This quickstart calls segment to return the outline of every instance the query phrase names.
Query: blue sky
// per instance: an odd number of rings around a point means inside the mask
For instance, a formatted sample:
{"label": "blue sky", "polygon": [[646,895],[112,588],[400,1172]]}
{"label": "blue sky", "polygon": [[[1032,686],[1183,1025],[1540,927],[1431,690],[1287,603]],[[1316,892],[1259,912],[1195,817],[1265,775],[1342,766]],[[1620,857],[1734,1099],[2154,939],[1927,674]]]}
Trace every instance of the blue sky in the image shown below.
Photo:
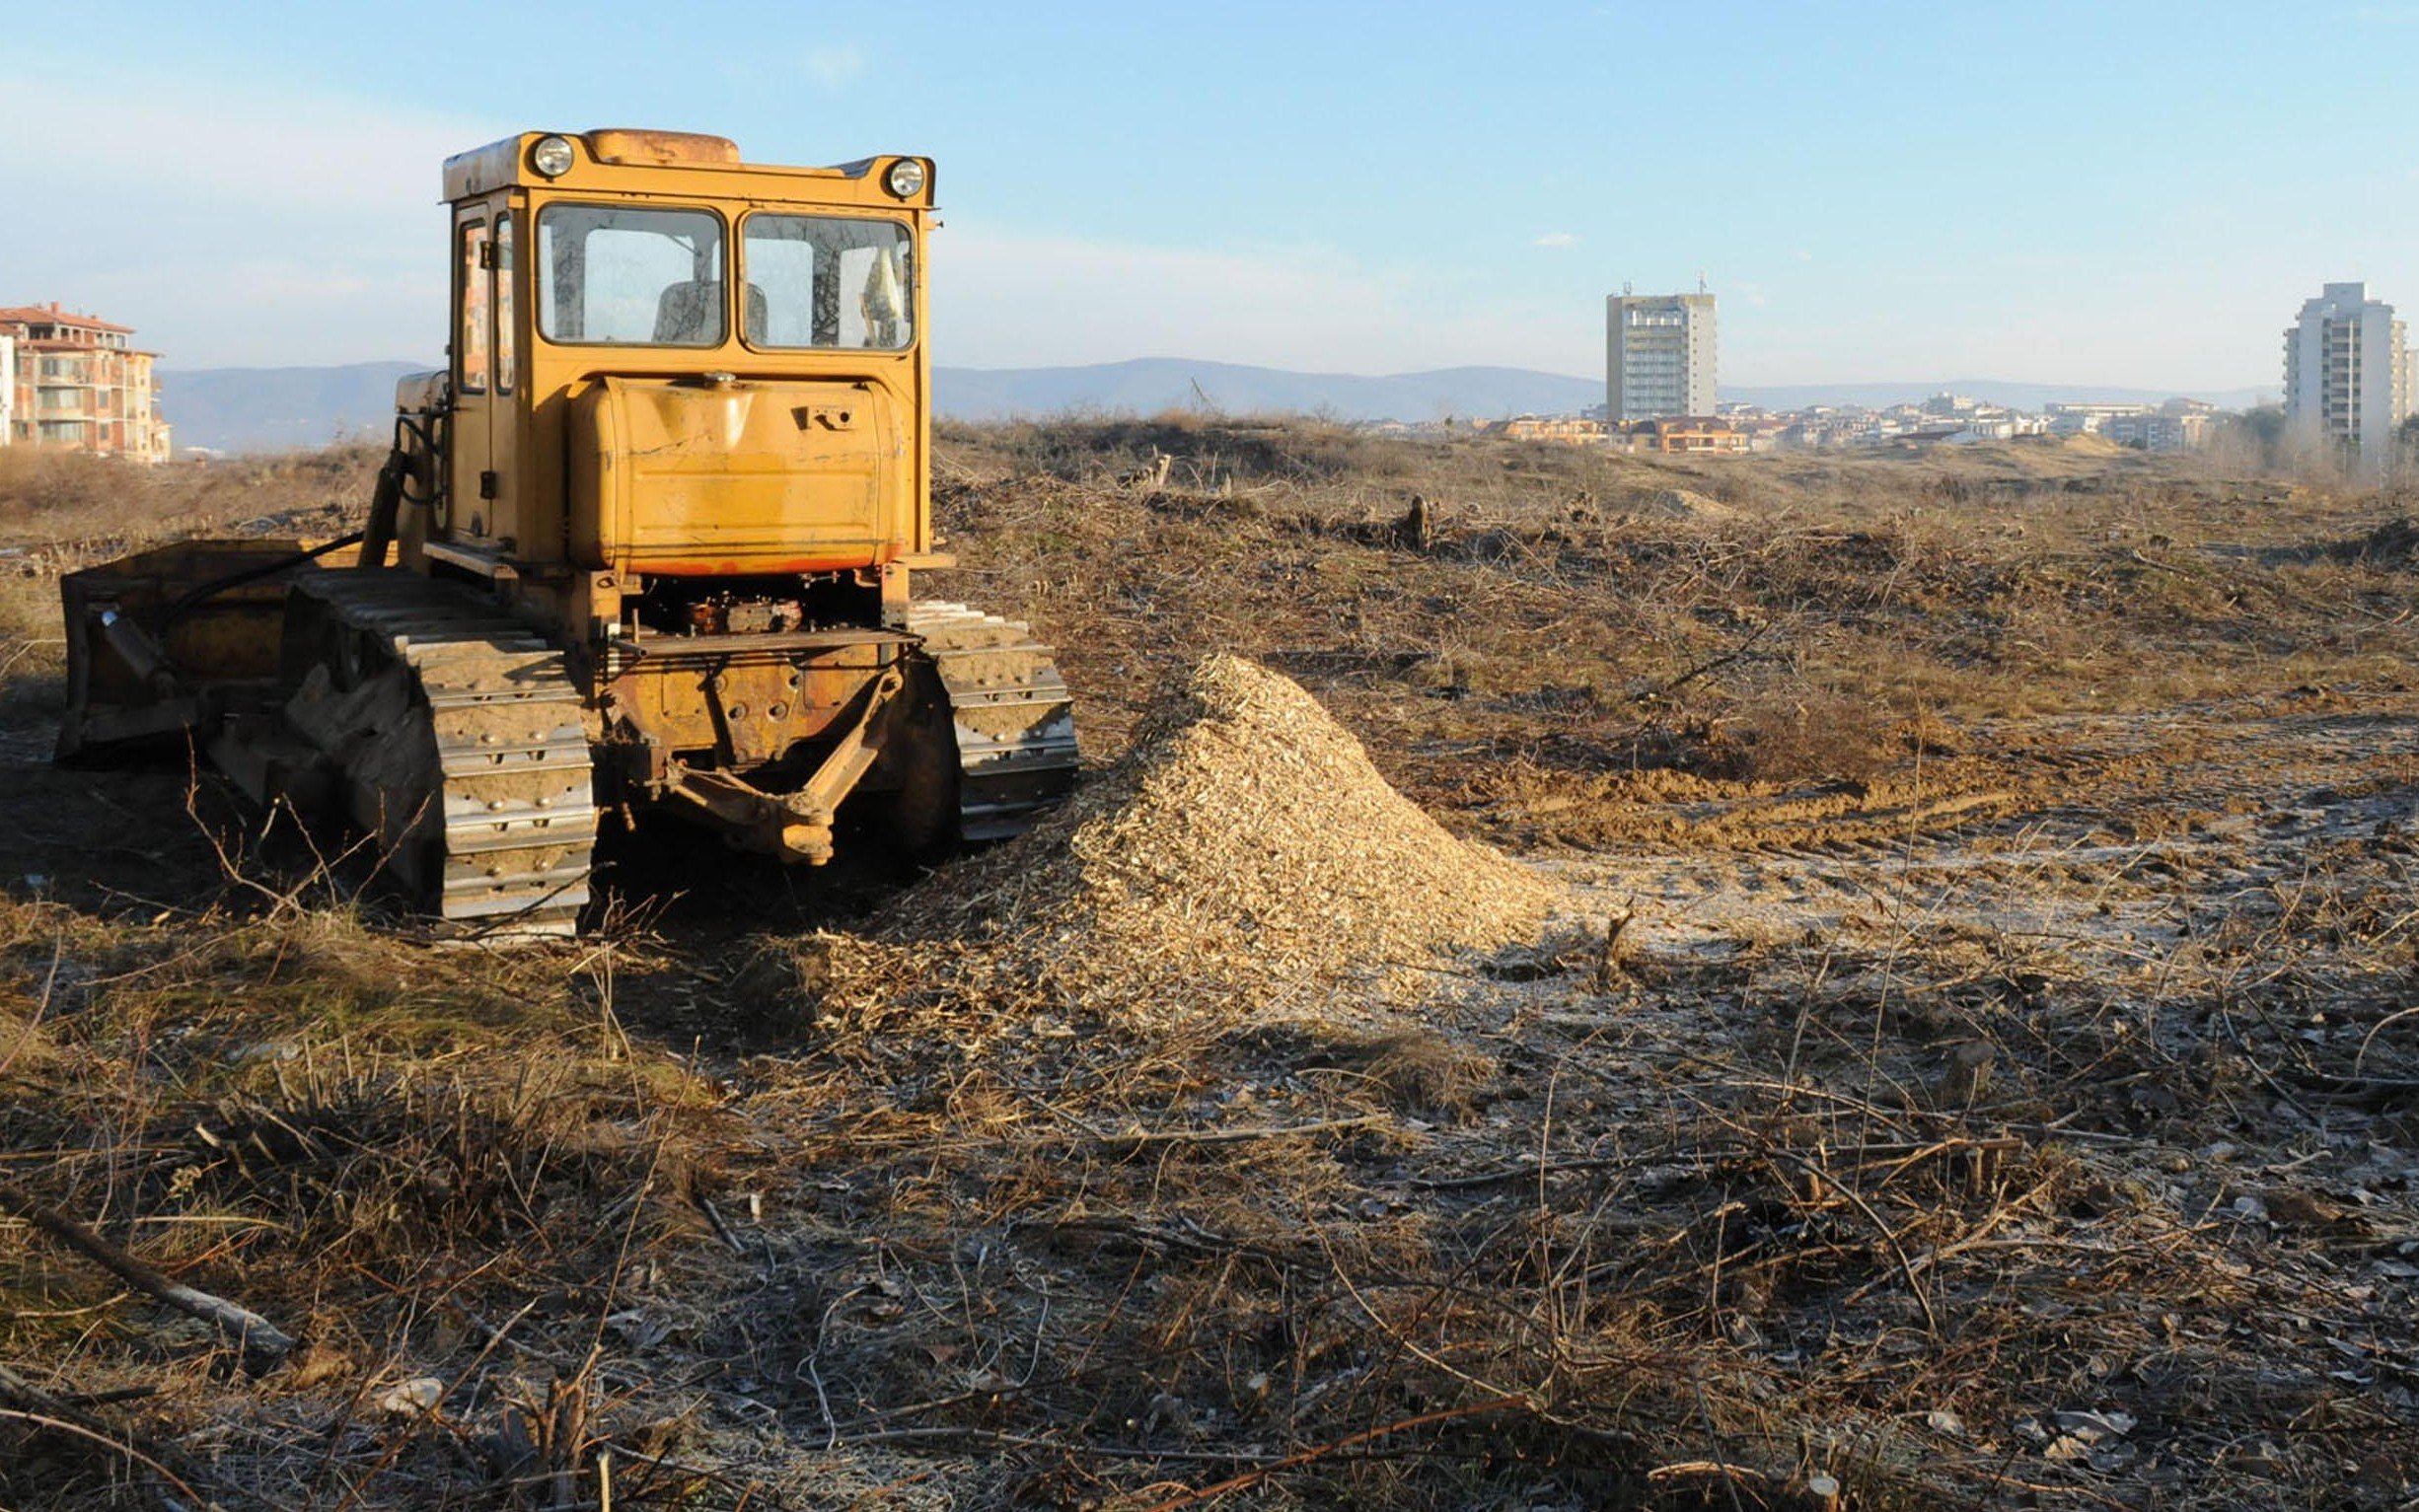
{"label": "blue sky", "polygon": [[1721,297],[1725,384],[1998,378],[2208,391],[2276,383],[2283,326],[2322,280],[2361,278],[2419,317],[2419,0],[2331,5],[1548,5],[761,4],[680,7],[596,0],[580,7],[86,4],[75,32],[0,28],[0,129],[14,200],[0,238],[0,302],[55,298],[131,323],[177,366],[433,358],[441,336],[440,158],[524,126],[650,125],[725,133],[759,161],[835,162],[888,149],[933,155],[946,225],[932,256],[935,360],[994,368],[1166,355],[1364,373],[1493,362],[1587,375],[1600,369],[1604,293],[1692,287],[1701,270]]}

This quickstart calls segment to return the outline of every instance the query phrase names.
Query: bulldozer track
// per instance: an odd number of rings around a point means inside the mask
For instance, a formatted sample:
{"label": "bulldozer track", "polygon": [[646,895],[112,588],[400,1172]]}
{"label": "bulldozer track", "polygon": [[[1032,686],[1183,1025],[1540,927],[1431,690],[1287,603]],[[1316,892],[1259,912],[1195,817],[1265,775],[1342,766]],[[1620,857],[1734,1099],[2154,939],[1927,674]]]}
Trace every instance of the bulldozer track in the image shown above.
{"label": "bulldozer track", "polygon": [[1071,790],[1079,764],[1070,694],[1056,665],[1053,650],[1035,638],[1028,624],[981,612],[960,604],[928,601],[911,609],[907,629],[921,638],[951,699],[959,756],[961,832],[968,841],[1003,838],[1024,830],[1036,813],[1060,801]]}
{"label": "bulldozer track", "polygon": [[362,728],[330,755],[344,769],[356,818],[383,839],[390,868],[448,923],[512,935],[571,935],[586,901],[598,821],[582,691],[557,648],[525,624],[472,594],[401,569],[310,574],[293,588],[331,623],[366,636],[407,677],[409,696],[383,729]]}

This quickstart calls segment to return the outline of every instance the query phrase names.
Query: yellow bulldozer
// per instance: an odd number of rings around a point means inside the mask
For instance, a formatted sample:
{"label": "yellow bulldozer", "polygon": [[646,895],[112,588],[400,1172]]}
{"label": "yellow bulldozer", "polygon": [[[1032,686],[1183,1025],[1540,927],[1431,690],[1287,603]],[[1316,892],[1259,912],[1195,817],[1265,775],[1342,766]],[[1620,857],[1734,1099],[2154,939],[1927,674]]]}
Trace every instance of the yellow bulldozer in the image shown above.
{"label": "yellow bulldozer", "polygon": [[70,760],[183,736],[257,800],[350,817],[417,908],[462,928],[524,934],[573,933],[585,902],[601,816],[639,826],[664,813],[709,826],[743,848],[816,865],[844,843],[915,861],[1017,830],[1070,787],[1078,763],[1069,697],[1050,652],[1021,624],[912,594],[913,574],[952,563],[933,549],[924,249],[934,210],[929,161],[889,155],[823,169],[744,164],[731,140],[682,132],[521,133],[446,161],[452,303],[448,369],[400,383],[394,440],[358,533],[333,540],[190,540],[65,577],[70,688],[57,754]]}

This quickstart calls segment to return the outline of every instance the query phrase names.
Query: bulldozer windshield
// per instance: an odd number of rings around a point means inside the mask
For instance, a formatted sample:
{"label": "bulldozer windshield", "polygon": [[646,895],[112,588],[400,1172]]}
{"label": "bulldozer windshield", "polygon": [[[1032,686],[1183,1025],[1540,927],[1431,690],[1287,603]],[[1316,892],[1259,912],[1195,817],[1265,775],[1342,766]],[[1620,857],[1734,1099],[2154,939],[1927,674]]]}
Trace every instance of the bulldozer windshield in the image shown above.
{"label": "bulldozer windshield", "polygon": [[715,346],[725,340],[727,304],[723,223],[715,213],[700,209],[643,208],[558,203],[546,206],[538,218],[538,307],[540,334],[550,342],[654,346]]}
{"label": "bulldozer windshield", "polygon": [[895,221],[762,212],[749,215],[741,224],[742,276],[749,298],[742,337],[752,346],[774,348],[833,347],[866,349],[902,349],[913,343],[913,241],[908,227]]}

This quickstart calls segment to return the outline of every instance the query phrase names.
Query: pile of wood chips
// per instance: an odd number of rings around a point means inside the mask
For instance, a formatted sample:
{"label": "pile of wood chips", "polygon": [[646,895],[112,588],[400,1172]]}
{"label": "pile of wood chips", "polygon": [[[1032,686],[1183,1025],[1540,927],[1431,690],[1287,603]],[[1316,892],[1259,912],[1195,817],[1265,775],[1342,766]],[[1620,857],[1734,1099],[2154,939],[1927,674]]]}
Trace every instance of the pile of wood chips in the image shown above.
{"label": "pile of wood chips", "polygon": [[1129,753],[1030,833],[932,878],[899,900],[875,946],[896,974],[914,959],[987,997],[1026,996],[1026,1006],[1068,1006],[1160,1018],[1210,1008],[1248,1009],[1275,998],[1373,978],[1459,952],[1490,952],[1533,941],[1557,896],[1550,882],[1486,848],[1453,837],[1382,778],[1358,742],[1294,682],[1236,656],[1214,655],[1175,681],[1137,731]]}

